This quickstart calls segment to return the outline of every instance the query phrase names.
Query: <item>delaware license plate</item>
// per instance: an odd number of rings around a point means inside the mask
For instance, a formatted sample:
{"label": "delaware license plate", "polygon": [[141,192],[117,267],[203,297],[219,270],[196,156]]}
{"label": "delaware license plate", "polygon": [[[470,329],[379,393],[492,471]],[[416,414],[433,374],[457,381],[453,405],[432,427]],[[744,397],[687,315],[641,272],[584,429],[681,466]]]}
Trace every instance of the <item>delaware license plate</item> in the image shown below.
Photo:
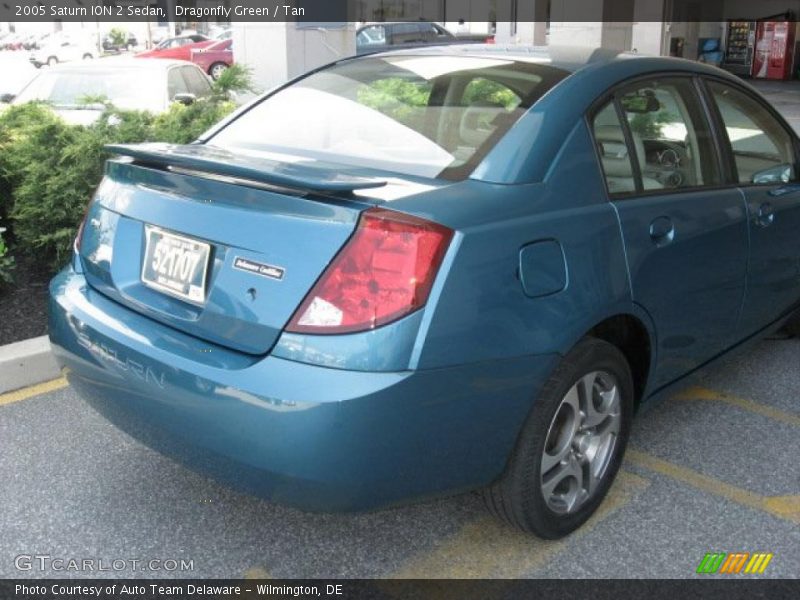
{"label": "delaware license plate", "polygon": [[149,287],[191,302],[198,303],[204,302],[206,295],[206,279],[210,254],[210,244],[174,234],[152,226],[145,226],[146,248],[141,274],[141,281]]}

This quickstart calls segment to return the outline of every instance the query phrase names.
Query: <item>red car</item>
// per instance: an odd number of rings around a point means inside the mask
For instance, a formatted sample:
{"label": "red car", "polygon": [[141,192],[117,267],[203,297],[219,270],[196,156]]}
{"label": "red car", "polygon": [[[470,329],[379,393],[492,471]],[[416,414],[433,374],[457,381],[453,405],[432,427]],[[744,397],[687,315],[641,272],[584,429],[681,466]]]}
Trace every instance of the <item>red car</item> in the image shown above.
{"label": "red car", "polygon": [[215,80],[218,79],[222,72],[234,63],[232,45],[232,38],[214,42],[213,44],[203,48],[192,48],[190,60],[197,65],[205,72]]}
{"label": "red car", "polygon": [[193,34],[191,35],[181,36],[165,39],[153,49],[136,54],[135,56],[139,58],[159,58],[190,61],[192,50],[206,47],[214,43],[214,41],[201,34]]}

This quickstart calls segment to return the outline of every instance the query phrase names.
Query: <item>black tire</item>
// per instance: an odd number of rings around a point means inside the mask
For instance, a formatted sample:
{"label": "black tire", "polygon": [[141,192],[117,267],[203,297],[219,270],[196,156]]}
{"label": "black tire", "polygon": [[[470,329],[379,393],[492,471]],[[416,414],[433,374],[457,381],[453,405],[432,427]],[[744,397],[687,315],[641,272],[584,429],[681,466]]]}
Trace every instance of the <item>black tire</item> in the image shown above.
{"label": "black tire", "polygon": [[800,337],[800,311],[796,311],[783,326],[783,330],[791,336],[794,337]]}
{"label": "black tire", "polygon": [[47,60],[46,64],[50,67],[56,66],[59,62],[58,58],[54,56],[50,56]]}
{"label": "black tire", "polygon": [[213,80],[217,80],[220,77],[221,73],[225,71],[228,67],[228,65],[222,62],[216,62],[210,66],[208,70],[208,74]]}
{"label": "black tire", "polygon": [[[616,347],[604,341],[593,338],[584,338],[564,357],[543,388],[524,425],[503,475],[483,491],[484,502],[492,514],[519,529],[546,539],[558,539],[580,527],[598,508],[612,484],[621,463],[629,436],[634,404],[634,388],[629,366],[624,356]],[[595,371],[606,371],[616,379],[620,401],[620,413],[619,430],[610,457],[593,493],[572,512],[560,514],[549,507],[542,491],[542,459],[549,430],[565,396],[581,378]]]}

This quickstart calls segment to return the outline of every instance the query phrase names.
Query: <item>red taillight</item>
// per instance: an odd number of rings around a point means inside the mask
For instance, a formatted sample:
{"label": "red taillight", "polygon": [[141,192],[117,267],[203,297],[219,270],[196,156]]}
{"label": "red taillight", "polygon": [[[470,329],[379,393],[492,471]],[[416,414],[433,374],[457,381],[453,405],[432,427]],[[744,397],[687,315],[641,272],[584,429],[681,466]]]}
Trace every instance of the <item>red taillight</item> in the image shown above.
{"label": "red taillight", "polygon": [[384,209],[376,208],[364,212],[353,236],[337,255],[290,320],[287,331],[299,333],[335,334],[368,330],[391,322],[423,306],[426,302],[439,267],[453,234],[452,230],[425,220]]}

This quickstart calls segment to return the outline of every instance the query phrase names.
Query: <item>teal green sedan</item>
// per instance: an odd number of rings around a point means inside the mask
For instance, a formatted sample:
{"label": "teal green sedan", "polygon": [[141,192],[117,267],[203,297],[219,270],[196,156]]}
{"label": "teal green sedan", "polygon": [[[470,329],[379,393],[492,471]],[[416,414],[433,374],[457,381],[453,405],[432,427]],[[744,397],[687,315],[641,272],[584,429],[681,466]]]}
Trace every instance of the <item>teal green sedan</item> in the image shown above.
{"label": "teal green sedan", "polygon": [[71,261],[51,283],[50,338],[71,385],[108,420],[153,448],[249,493],[314,511],[364,510],[475,489],[482,490],[489,511],[524,531],[555,539],[576,530],[599,507],[617,475],[637,410],[681,385],[689,375],[786,323],[800,306],[800,194],[797,136],[775,110],[749,85],[716,68],[687,61],[572,49],[546,50],[473,45],[398,51],[342,60],[297,79],[244,107],[191,145],[117,145],[79,233]]}

